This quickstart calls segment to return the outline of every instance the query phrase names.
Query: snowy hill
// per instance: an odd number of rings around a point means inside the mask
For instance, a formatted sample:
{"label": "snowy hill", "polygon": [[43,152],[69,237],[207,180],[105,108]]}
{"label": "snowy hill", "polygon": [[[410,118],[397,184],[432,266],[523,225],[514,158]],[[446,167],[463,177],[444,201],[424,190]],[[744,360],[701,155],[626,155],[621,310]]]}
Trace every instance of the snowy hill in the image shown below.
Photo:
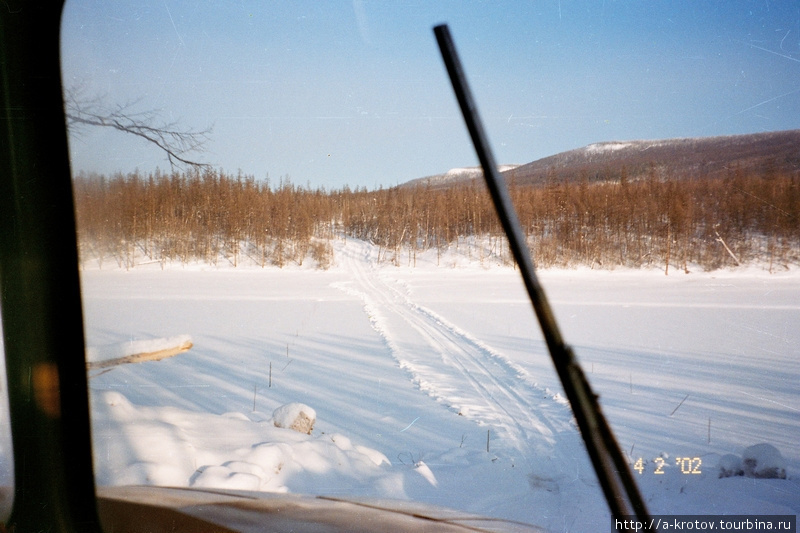
{"label": "snowy hill", "polygon": [[[500,169],[507,178],[520,185],[537,185],[553,181],[593,181],[618,180],[623,173],[633,180],[649,177],[677,179],[701,178],[723,175],[736,170],[763,174],[787,172],[794,173],[800,165],[800,130],[713,137],[600,142],[540,159],[523,165],[507,165]],[[445,174],[411,181],[407,184],[430,184],[434,186],[446,186],[482,177],[482,173],[477,168],[465,173],[456,168]]]}
{"label": "snowy hill", "polygon": [[552,180],[579,181],[583,179],[590,181],[617,180],[623,173],[633,180],[652,176],[658,179],[688,179],[726,175],[731,171],[754,172],[760,175],[768,173],[795,172],[800,164],[800,130],[716,137],[601,142],[541,159],[518,167],[505,174],[519,184],[540,184]]}

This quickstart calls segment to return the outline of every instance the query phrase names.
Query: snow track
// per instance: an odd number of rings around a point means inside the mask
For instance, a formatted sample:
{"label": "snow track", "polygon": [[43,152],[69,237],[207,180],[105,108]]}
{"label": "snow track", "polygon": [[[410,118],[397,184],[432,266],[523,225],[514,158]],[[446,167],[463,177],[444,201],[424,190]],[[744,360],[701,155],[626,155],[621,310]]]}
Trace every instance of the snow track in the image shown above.
{"label": "snow track", "polygon": [[353,277],[353,281],[336,283],[336,287],[363,299],[365,310],[374,328],[386,342],[400,366],[408,371],[418,388],[457,414],[473,420],[494,435],[490,447],[494,453],[519,457],[530,471],[529,480],[534,489],[542,488],[550,492],[559,492],[559,478],[564,478],[567,471],[572,479],[579,478],[587,483],[595,483],[567,404],[561,396],[539,386],[519,367],[491,348],[429,309],[416,303],[403,287],[387,279],[377,266],[377,249],[365,243],[350,240],[339,252],[340,261]]}

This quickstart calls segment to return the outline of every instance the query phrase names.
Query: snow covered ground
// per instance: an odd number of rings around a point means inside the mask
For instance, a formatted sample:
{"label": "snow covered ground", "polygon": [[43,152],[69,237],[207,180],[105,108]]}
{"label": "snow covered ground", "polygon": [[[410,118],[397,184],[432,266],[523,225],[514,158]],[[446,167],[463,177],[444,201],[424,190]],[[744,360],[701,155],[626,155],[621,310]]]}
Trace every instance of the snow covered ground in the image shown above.
{"label": "snow covered ground", "polygon": [[[132,271],[87,269],[83,273],[87,334],[94,360],[126,353],[138,342],[159,350],[159,339],[191,338],[193,349],[173,357],[90,372],[96,470],[100,484],[153,484],[408,499],[531,523],[556,531],[590,532],[606,529],[608,512],[515,269],[466,263],[452,269],[418,256],[416,269],[376,264],[377,250],[363,242],[336,243],[336,265],[332,270],[186,267],[138,267]],[[665,275],[656,271],[616,271],[564,270],[540,274],[567,341],[573,346],[633,467],[652,514],[800,514],[800,273],[769,274],[758,270]],[[765,442],[781,452],[788,479],[719,478],[719,460]],[[313,432],[309,436],[273,425],[272,411],[289,402],[302,402],[317,412]]]}

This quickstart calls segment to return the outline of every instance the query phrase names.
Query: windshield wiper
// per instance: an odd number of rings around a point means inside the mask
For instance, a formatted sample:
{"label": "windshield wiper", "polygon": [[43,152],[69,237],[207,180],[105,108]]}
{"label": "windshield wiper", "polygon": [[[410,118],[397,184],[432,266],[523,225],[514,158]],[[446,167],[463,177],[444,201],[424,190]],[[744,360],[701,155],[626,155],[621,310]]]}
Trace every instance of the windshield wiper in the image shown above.
{"label": "windshield wiper", "polygon": [[551,308],[536,275],[530,252],[506,185],[498,171],[453,41],[446,24],[434,27],[434,33],[464,118],[484,173],[484,177],[514,257],[518,265],[552,359],[570,404],[591,460],[614,518],[621,520],[635,516],[641,522],[650,523],[649,514],[622,453],[607,421],[601,411],[597,397],[592,390],[570,347],[563,340]]}

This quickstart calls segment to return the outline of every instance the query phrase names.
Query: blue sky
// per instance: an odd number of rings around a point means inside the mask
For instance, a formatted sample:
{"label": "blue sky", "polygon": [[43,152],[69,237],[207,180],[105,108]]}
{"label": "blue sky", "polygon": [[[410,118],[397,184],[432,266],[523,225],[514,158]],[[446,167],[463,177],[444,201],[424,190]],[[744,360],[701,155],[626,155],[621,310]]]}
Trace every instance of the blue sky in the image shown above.
{"label": "blue sky", "polygon": [[[653,0],[437,1],[138,1],[68,0],[62,25],[62,52],[65,86],[80,86],[86,95],[102,96],[110,105],[135,101],[137,110],[155,109],[188,128],[214,127],[206,152],[195,157],[234,174],[238,171],[274,182],[286,177],[296,184],[331,188],[392,186],[412,179],[477,163],[430,28],[448,22],[499,163],[523,163],[598,141],[723,135],[800,128],[800,1],[657,1]],[[70,140],[74,170],[106,173],[170,169],[164,155],[136,138],[108,131],[86,131]]]}

